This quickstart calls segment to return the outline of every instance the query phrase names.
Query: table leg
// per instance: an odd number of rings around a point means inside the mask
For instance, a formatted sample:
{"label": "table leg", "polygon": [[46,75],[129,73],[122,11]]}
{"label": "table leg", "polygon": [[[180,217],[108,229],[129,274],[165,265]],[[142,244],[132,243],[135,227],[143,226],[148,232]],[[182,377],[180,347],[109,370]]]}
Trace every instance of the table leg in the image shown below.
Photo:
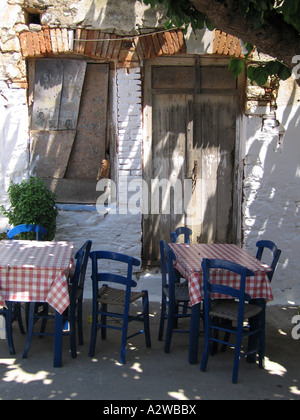
{"label": "table leg", "polygon": [[201,303],[192,306],[191,311],[190,337],[189,354],[189,363],[192,364],[196,364],[198,360],[198,347],[199,337],[200,315],[200,311]]}
{"label": "table leg", "polygon": [[[261,307],[262,311],[257,315],[253,318],[249,320],[250,324],[250,328],[254,329],[261,328],[262,330],[262,359],[264,359],[265,351],[265,321],[266,303],[265,299],[259,298],[251,300],[251,302]],[[258,344],[258,340],[256,336],[251,336],[249,337],[248,348],[249,352],[253,349],[257,348]],[[255,363],[256,359],[255,354],[254,354],[247,356],[247,361],[250,363]]]}
{"label": "table leg", "polygon": [[63,332],[63,317],[59,312],[55,311],[55,326],[54,347],[54,367],[62,367],[62,352]]}

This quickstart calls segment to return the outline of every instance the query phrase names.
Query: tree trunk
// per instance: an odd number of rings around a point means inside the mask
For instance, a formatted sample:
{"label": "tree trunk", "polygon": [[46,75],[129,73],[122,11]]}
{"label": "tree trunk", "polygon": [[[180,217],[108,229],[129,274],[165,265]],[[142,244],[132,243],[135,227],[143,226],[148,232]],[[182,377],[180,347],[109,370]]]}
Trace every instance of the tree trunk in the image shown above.
{"label": "tree trunk", "polygon": [[241,39],[245,42],[251,43],[261,52],[269,55],[281,61],[292,70],[294,66],[291,59],[296,55],[300,55],[300,38],[298,33],[292,26],[285,23],[281,17],[275,12],[271,12],[266,16],[264,26],[259,29],[254,29],[253,24],[249,18],[244,18],[241,14],[236,1],[232,0],[190,0],[193,5],[200,11],[205,14],[216,28]]}

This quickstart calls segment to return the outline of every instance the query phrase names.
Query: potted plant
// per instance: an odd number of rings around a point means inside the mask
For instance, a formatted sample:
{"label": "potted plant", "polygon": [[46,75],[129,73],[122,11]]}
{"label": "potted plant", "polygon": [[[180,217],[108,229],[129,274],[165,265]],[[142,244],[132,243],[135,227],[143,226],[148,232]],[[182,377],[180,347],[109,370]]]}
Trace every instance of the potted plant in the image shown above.
{"label": "potted plant", "polygon": [[[10,202],[10,207],[7,211],[3,206],[0,206],[0,210],[3,215],[7,217],[11,226],[16,226],[22,224],[36,224],[47,228],[48,234],[44,236],[44,240],[54,240],[56,229],[56,220],[58,213],[55,203],[56,197],[54,193],[50,191],[43,180],[37,177],[33,177],[18,183],[11,182],[8,190],[8,194]],[[27,233],[22,237],[28,239],[34,239],[35,234]],[[31,238],[30,235],[34,236]]]}

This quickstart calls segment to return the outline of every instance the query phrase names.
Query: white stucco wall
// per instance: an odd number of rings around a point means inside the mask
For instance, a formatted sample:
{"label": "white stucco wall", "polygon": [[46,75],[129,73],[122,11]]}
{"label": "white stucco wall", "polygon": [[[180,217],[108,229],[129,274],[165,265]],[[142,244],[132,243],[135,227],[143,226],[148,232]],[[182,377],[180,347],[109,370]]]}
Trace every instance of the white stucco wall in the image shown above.
{"label": "white stucco wall", "polygon": [[274,117],[267,118],[261,115],[262,109],[250,109],[246,118],[246,135],[244,197],[244,229],[245,247],[254,253],[256,241],[263,238],[273,240],[282,251],[281,257],[274,277],[272,287],[276,303],[284,303],[299,304],[300,300],[299,264],[300,230],[299,216],[300,186],[300,142],[299,129],[300,107],[299,101],[300,97],[299,89],[290,78],[287,82],[281,82],[277,102],[277,107]]}
{"label": "white stucco wall", "polygon": [[[28,176],[28,110],[26,102],[26,89],[11,89],[0,81],[0,192],[1,202],[5,207],[9,204],[6,192],[12,179],[16,182],[20,182]],[[7,223],[6,218],[0,217],[0,232],[5,230]]]}

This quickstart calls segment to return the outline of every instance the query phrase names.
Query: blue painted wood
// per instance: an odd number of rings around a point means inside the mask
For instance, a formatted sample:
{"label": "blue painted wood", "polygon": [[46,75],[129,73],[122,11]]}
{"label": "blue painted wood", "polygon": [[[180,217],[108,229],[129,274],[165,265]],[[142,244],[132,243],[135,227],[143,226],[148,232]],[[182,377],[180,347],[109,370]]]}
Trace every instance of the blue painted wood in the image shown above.
{"label": "blue painted wood", "polygon": [[35,232],[36,234],[36,240],[42,240],[42,236],[47,234],[48,230],[42,226],[30,224],[22,224],[17,226],[16,226],[11,229],[7,232],[7,235],[9,239],[14,239],[14,237],[21,233],[30,232]]}
{"label": "blue painted wood", "polygon": [[186,227],[178,227],[175,231],[171,233],[171,241],[172,243],[176,243],[179,235],[183,234],[184,236],[184,242],[188,244],[190,243],[190,237],[192,234],[192,230]]}
{"label": "blue painted wood", "polygon": [[272,271],[267,273],[268,277],[270,281],[271,282],[277,265],[281,254],[281,250],[279,250],[274,242],[267,240],[261,240],[256,243],[257,249],[258,247],[256,257],[257,259],[262,260],[263,255],[266,249],[270,251],[272,256],[272,260],[271,265]]}
{"label": "blue painted wood", "polygon": [[[122,331],[121,346],[121,352],[120,363],[124,365],[126,354],[126,343],[129,338],[141,333],[145,333],[146,346],[151,348],[151,342],[149,320],[149,302],[148,293],[145,289],[141,292],[143,293],[142,299],[143,309],[141,313],[137,315],[130,315],[129,313],[132,290],[136,285],[136,282],[132,280],[132,272],[133,266],[140,266],[140,260],[124,254],[106,251],[93,251],[90,255],[92,262],[93,306],[91,336],[89,354],[90,358],[94,356],[97,336],[97,332],[100,328],[102,340],[106,338],[106,329],[110,328]],[[125,299],[123,307],[123,312],[119,313],[112,310],[108,310],[108,305],[103,303],[99,303],[98,299],[100,286],[102,286],[104,281],[107,281],[125,286]],[[127,265],[127,275],[124,276],[110,272],[99,272],[99,266],[103,260],[112,260]],[[132,321],[141,321],[144,325],[144,329],[139,330],[128,337],[128,324]],[[113,325],[107,323],[107,316],[120,319],[122,322],[120,327]]]}
{"label": "blue painted wood", "polygon": [[[186,307],[187,301],[180,301],[175,298],[175,291],[176,287],[189,287],[186,285],[179,285],[177,277],[174,268],[174,261],[176,260],[176,256],[165,241],[161,240],[160,243],[161,268],[162,278],[162,292],[161,311],[159,332],[158,336],[158,340],[161,341],[163,336],[164,324],[165,320],[167,320],[167,327],[164,351],[169,354],[170,350],[171,342],[173,332],[180,333],[189,333],[191,330],[186,330],[174,329],[175,325],[177,328],[177,321],[181,318],[190,318],[191,314],[187,312]],[[184,308],[181,314],[179,311],[180,307]]]}
{"label": "blue painted wood", "polygon": [[[244,313],[245,301],[250,301],[252,297],[245,293],[246,282],[247,276],[254,276],[253,272],[242,266],[229,261],[214,259],[203,259],[202,263],[203,279],[205,332],[205,341],[201,367],[202,372],[206,370],[211,342],[218,342],[226,346],[235,347],[235,352],[232,379],[232,383],[237,383],[239,367],[239,362],[241,355],[242,340],[246,337],[253,336],[259,337],[257,348],[253,348],[244,354],[244,356],[254,352],[259,354],[259,364],[261,368],[263,364],[263,348],[264,326],[260,322],[256,329],[252,328],[245,333],[243,328],[244,322]],[[231,296],[238,300],[237,325],[235,329],[228,320],[224,323],[220,322],[221,316],[212,320],[210,315],[211,307],[211,293],[220,293]],[[239,289],[234,289],[230,287],[222,285],[222,288],[217,284],[210,282],[210,269],[216,269],[227,270],[236,274],[240,275],[240,285]],[[225,334],[225,341],[220,340],[215,334],[215,331],[223,331]],[[234,343],[228,341],[231,334],[236,335],[236,342]]]}

